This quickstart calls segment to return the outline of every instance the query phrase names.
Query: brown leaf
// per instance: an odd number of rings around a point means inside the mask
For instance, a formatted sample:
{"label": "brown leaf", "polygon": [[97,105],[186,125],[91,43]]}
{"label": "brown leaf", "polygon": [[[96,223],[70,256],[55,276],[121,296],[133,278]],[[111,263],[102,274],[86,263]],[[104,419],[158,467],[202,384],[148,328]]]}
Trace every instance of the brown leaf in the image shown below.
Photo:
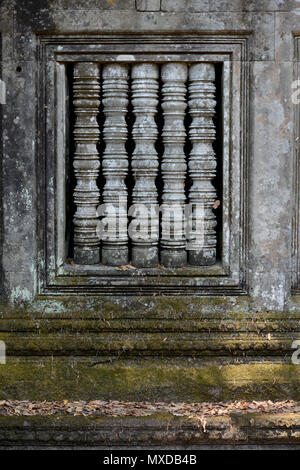
{"label": "brown leaf", "polygon": [[249,405],[250,410],[251,409],[257,409],[257,406],[255,404],[251,403]]}
{"label": "brown leaf", "polygon": [[291,400],[279,402],[265,401],[254,401],[250,402],[244,401],[210,403],[204,402],[199,403],[135,402],[129,402],[93,400],[89,402],[82,401],[70,401],[66,400],[51,402],[31,402],[27,400],[22,401],[6,400],[1,400],[0,405],[1,415],[11,416],[15,415],[22,416],[40,415],[41,416],[52,415],[56,413],[63,413],[75,416],[90,416],[97,413],[101,413],[111,416],[148,416],[158,413],[169,413],[174,416],[185,416],[195,420],[202,426],[204,431],[206,431],[206,416],[221,416],[227,415],[232,411],[245,414],[249,413],[249,410],[266,413],[287,413],[300,411],[300,402],[295,402]]}
{"label": "brown leaf", "polygon": [[115,269],[122,271],[134,270],[138,269],[136,267],[131,265],[132,264],[127,264],[125,265],[119,266]]}
{"label": "brown leaf", "polygon": [[68,259],[67,258],[66,263],[71,265],[74,266],[75,266],[75,264],[73,260],[72,259]]}

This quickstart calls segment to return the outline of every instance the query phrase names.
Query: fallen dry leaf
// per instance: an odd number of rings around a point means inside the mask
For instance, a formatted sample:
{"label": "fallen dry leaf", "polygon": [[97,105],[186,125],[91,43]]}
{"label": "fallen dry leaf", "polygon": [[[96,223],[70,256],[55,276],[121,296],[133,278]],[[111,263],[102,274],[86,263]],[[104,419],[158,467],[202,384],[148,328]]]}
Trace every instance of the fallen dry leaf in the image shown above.
{"label": "fallen dry leaf", "polygon": [[71,265],[74,266],[75,266],[75,262],[71,259],[67,259],[66,262],[66,263]]}
{"label": "fallen dry leaf", "polygon": [[115,269],[122,271],[134,270],[138,269],[136,267],[131,265],[132,264],[127,264],[125,265],[119,266]]}
{"label": "fallen dry leaf", "polygon": [[1,415],[14,416],[12,415],[24,416],[39,415],[43,416],[57,414],[66,414],[74,416],[91,416],[99,414],[113,416],[148,416],[160,413],[168,413],[172,415],[189,419],[195,419],[202,427],[204,432],[206,432],[206,417],[211,416],[228,416],[231,412],[245,414],[249,412],[264,413],[300,413],[300,402],[288,401],[275,402],[269,401],[251,401],[253,402],[242,401],[210,403],[204,402],[195,403],[137,402],[128,402],[112,401],[92,400],[88,402],[82,401],[72,401],[65,399],[66,400],[52,402],[40,401],[40,402],[5,400],[0,401],[0,411]]}

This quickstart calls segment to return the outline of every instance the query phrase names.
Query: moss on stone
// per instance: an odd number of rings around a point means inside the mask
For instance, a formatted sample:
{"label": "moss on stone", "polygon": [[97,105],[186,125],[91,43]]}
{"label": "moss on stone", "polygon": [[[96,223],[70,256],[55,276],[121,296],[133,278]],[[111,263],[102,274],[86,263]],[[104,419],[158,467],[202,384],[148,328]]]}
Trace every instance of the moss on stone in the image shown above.
{"label": "moss on stone", "polygon": [[141,401],[145,400],[154,401],[230,401],[236,399],[258,400],[300,399],[300,368],[292,365],[267,363],[263,364],[226,364],[222,366],[217,362],[204,363],[200,360],[177,359],[119,360],[95,363],[97,359],[77,357],[42,358],[23,357],[21,358],[9,358],[6,366],[0,366],[0,399],[58,400],[62,399],[79,400],[101,399],[108,400]]}

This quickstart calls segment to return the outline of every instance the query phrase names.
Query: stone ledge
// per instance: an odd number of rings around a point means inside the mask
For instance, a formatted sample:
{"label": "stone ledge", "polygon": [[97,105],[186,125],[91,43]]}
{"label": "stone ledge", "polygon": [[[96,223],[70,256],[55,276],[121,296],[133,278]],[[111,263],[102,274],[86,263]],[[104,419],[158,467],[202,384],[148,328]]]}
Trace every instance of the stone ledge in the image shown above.
{"label": "stone ledge", "polygon": [[217,417],[207,417],[205,427],[196,419],[177,418],[167,414],[148,417],[108,417],[103,415],[95,417],[70,417],[62,416],[26,417],[22,416],[16,417],[0,416],[0,448],[13,447],[56,447],[73,446],[106,448],[111,447],[115,448],[122,447],[152,448],[164,446],[179,446],[196,448],[205,445],[224,445],[229,446],[252,445],[300,445],[300,414],[275,414],[269,415],[253,413],[248,413],[241,415],[234,413],[227,416]]}

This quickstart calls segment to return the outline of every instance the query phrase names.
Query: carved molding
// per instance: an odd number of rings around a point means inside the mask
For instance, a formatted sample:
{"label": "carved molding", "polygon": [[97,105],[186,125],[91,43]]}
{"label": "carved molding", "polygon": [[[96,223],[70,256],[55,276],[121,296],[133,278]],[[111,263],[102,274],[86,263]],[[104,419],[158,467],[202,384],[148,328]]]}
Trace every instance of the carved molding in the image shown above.
{"label": "carved molding", "polygon": [[[296,295],[300,295],[300,156],[298,143],[300,138],[300,104],[294,104],[295,111],[294,114],[294,140],[293,171],[293,196],[294,202],[292,240],[292,294]],[[295,35],[294,42],[295,60],[294,64],[295,76],[299,79],[300,73],[300,37]]]}

